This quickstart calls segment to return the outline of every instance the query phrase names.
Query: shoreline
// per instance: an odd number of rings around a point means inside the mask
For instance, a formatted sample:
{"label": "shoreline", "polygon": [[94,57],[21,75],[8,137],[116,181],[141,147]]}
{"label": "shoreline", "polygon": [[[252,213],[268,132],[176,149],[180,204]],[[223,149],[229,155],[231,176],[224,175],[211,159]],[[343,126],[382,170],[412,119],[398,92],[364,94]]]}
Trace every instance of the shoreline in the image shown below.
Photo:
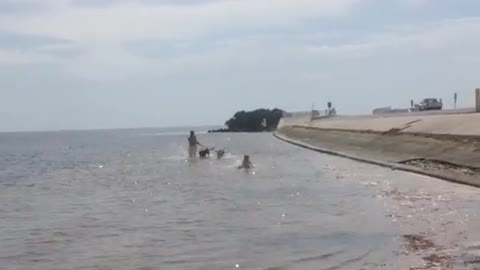
{"label": "shoreline", "polygon": [[321,128],[316,126],[290,125],[283,125],[273,136],[288,143],[322,153],[350,159],[357,161],[428,176],[451,182],[473,186],[480,187],[480,136],[436,134],[412,134],[401,132],[385,132],[366,130],[348,130]]}

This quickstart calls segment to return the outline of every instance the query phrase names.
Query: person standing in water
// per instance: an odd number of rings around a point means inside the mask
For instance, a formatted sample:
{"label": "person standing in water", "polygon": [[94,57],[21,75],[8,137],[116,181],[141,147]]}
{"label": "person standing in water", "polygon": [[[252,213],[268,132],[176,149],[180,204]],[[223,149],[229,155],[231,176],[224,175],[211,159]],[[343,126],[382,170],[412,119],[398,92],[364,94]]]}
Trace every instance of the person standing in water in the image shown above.
{"label": "person standing in water", "polygon": [[188,137],[189,149],[189,157],[196,157],[197,149],[197,145],[201,145],[198,141],[194,131],[192,129],[190,132],[190,136]]}

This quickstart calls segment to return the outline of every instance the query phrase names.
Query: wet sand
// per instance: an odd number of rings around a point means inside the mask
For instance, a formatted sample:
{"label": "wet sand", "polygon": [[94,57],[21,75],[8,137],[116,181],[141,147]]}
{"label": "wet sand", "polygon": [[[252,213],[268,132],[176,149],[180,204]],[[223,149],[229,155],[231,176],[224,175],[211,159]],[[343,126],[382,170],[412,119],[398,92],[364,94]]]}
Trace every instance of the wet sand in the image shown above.
{"label": "wet sand", "polygon": [[[393,226],[398,229],[400,234],[398,240],[400,247],[392,261],[386,264],[369,264],[360,269],[392,269],[393,264],[398,269],[480,269],[480,235],[476,226],[480,225],[480,219],[478,209],[479,204],[478,195],[480,190],[472,187],[441,181],[435,178],[393,170],[336,157],[331,157],[331,163],[318,165],[330,170],[335,174],[338,181],[352,184],[352,181],[357,181],[377,192],[375,199],[383,201],[385,215],[391,219]],[[364,153],[364,148],[360,147],[355,151],[355,147],[344,143],[343,147],[357,153]],[[343,137],[339,134],[330,134],[338,140]],[[307,138],[302,134],[304,141],[311,143],[312,139]],[[284,127],[283,134],[288,133]],[[333,147],[339,147],[335,143]],[[379,153],[370,153],[374,155]]]}
{"label": "wet sand", "polygon": [[351,161],[331,156],[329,164],[319,165],[336,175],[337,180],[347,186],[353,184],[356,180],[376,193],[372,199],[382,201],[384,208],[384,214],[390,218],[393,227],[399,230],[398,242],[401,248],[395,252],[396,256],[387,265],[377,264],[363,265],[364,269],[465,269],[471,270],[480,268],[480,234],[477,228],[480,223],[478,208],[480,202],[478,196],[480,190],[466,186],[442,181],[429,177],[415,175]]}

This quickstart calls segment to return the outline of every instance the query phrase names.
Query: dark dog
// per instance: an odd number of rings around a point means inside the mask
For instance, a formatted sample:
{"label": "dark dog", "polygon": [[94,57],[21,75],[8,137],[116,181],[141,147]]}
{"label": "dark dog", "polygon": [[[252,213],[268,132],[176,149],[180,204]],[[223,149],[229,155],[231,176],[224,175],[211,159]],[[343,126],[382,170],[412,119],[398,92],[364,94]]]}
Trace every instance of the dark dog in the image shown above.
{"label": "dark dog", "polygon": [[225,150],[221,149],[221,150],[216,151],[217,155],[217,159],[221,159],[225,154]]}
{"label": "dark dog", "polygon": [[207,147],[207,149],[201,150],[199,152],[199,157],[202,158],[206,158],[210,156],[210,151]]}

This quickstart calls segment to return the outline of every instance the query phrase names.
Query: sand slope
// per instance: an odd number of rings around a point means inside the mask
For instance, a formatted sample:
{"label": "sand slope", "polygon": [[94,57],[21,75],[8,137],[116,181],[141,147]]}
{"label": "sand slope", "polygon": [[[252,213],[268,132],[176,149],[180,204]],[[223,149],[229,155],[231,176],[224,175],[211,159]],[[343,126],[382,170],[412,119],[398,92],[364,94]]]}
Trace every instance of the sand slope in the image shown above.
{"label": "sand slope", "polygon": [[414,166],[426,171],[433,171],[438,174],[447,175],[464,182],[476,182],[480,187],[480,114],[469,113],[467,114],[438,114],[394,115],[384,116],[336,117],[313,121],[309,121],[305,119],[289,119],[280,123],[279,132],[289,138],[322,148],[341,152],[370,159],[395,163],[405,163],[409,166]]}

